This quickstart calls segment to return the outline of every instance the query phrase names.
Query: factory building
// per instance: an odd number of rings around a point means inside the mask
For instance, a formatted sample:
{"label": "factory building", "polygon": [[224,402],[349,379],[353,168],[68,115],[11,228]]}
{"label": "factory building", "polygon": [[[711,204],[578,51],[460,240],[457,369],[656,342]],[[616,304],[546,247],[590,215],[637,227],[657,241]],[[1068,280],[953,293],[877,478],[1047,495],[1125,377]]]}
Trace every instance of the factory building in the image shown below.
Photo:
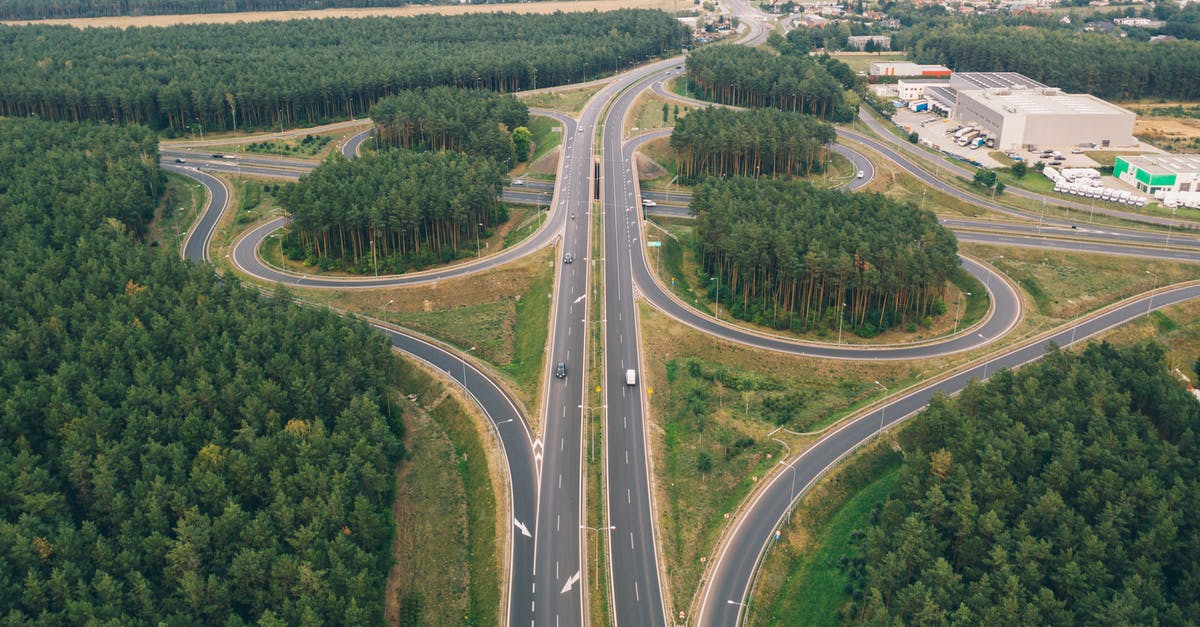
{"label": "factory building", "polygon": [[[984,130],[1000,150],[1010,150],[1032,145],[1109,147],[1134,145],[1133,129],[1135,118],[1133,113],[1087,94],[1069,94],[1014,73],[956,73],[951,78],[949,88],[953,90],[955,99],[951,115],[960,122]],[[928,94],[936,99],[937,94]]]}
{"label": "factory building", "polygon": [[950,69],[941,65],[924,65],[907,62],[872,62],[869,66],[868,72],[870,76],[920,77],[950,77],[952,73]]}
{"label": "factory building", "polygon": [[1147,154],[1132,156],[1117,156],[1113,173],[1118,178],[1149,194],[1155,194],[1159,192],[1172,192],[1193,193],[1200,192],[1200,155]]}

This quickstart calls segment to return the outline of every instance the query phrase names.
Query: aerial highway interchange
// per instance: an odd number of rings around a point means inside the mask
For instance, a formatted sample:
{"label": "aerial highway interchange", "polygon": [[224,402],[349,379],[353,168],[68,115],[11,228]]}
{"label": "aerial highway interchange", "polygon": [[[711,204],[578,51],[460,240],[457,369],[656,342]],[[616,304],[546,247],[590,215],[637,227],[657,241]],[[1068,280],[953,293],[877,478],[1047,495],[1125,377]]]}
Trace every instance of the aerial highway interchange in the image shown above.
{"label": "aerial highway interchange", "polygon": [[[525,416],[503,386],[466,354],[428,338],[377,322],[396,348],[455,379],[486,414],[506,464],[510,523],[506,547],[505,625],[587,625],[590,603],[609,603],[611,620],[618,625],[736,625],[750,600],[755,570],[787,513],[822,474],[871,438],[924,407],[935,393],[953,394],[973,379],[1038,359],[1052,345],[1074,344],[1157,309],[1200,297],[1200,285],[1166,286],[991,353],[929,382],[895,393],[832,430],[805,451],[788,458],[752,492],[721,537],[692,607],[667,607],[654,524],[656,519],[646,414],[646,385],[627,385],[626,371],[643,371],[637,305],[639,298],[673,319],[712,336],[763,350],[833,359],[890,360],[924,358],[978,349],[1004,337],[1022,318],[1020,296],[1013,284],[985,263],[962,256],[963,267],[987,286],[992,307],[982,321],[953,335],[916,344],[867,348],[808,342],[748,331],[705,314],[674,297],[656,276],[647,256],[641,197],[660,201],[654,211],[686,218],[686,195],[640,191],[633,164],[636,148],[666,131],[625,138],[622,125],[639,94],[652,89],[660,96],[690,102],[662,88],[665,80],[681,72],[682,56],[641,66],[616,76],[591,99],[576,118],[541,110],[563,126],[562,152],[554,188],[532,182],[503,192],[505,200],[550,206],[548,218],[536,233],[509,249],[466,263],[406,275],[337,279],[303,275],[271,267],[257,253],[263,240],[286,225],[280,217],[243,233],[230,251],[230,263],[240,272],[271,283],[316,289],[362,289],[406,286],[483,273],[551,245],[578,262],[557,264],[540,416]],[[839,129],[839,137],[863,146],[941,192],[1024,222],[965,219],[942,219],[962,241],[1200,262],[1193,235],[1104,226],[1031,216],[958,189],[929,171],[970,176],[958,166],[898,141],[882,140],[854,130]],[[209,202],[181,245],[181,255],[193,261],[208,261],[212,237],[231,200],[227,186],[209,171],[296,180],[315,165],[305,160],[244,156],[231,160],[204,155],[202,146],[194,150],[163,147],[162,167],[196,180],[208,190]],[[600,308],[604,441],[604,525],[587,528],[584,453],[585,406],[593,308]],[[587,599],[589,571],[585,558],[588,534],[604,534],[608,599]],[[766,38],[765,17],[740,0],[729,0],[748,28],[742,42],[753,46]],[[833,147],[868,175],[850,180],[850,190],[869,184],[876,170],[867,156],[848,144]],[[1178,225],[1175,221],[1096,207],[1093,211],[1126,220]],[[342,147],[352,157],[368,133],[362,131]],[[879,137],[896,140],[871,117],[862,118]],[[1052,199],[1050,203],[1086,212],[1090,206]],[[558,379],[551,371],[558,362],[566,365],[566,376]],[[602,238],[601,257],[592,257],[594,237]],[[1045,200],[1032,192],[1013,190],[1014,194]],[[591,287],[602,276],[602,292]]]}

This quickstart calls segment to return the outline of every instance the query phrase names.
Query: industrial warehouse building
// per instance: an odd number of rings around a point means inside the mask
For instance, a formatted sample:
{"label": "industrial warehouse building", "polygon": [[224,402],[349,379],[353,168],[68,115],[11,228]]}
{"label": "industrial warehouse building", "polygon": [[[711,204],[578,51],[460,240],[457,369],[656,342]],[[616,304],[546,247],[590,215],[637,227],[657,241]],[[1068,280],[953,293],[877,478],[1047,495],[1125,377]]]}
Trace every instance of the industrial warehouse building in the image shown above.
{"label": "industrial warehouse building", "polygon": [[874,62],[869,65],[869,76],[923,77],[951,77],[952,71],[943,65],[924,65],[907,62]]}
{"label": "industrial warehouse building", "polygon": [[1113,174],[1119,179],[1128,183],[1147,193],[1172,192],[1193,193],[1200,192],[1200,155],[1182,155],[1149,154],[1132,156],[1120,156],[1116,158]]}
{"label": "industrial warehouse building", "polygon": [[1135,114],[1088,94],[1068,94],[1019,74],[1008,72],[968,72],[953,74],[947,87],[927,87],[923,96],[949,109],[952,117],[963,124],[983,130],[998,149],[1012,150],[1027,146],[1093,146],[1097,147],[1130,146],[1137,143],[1133,135]]}

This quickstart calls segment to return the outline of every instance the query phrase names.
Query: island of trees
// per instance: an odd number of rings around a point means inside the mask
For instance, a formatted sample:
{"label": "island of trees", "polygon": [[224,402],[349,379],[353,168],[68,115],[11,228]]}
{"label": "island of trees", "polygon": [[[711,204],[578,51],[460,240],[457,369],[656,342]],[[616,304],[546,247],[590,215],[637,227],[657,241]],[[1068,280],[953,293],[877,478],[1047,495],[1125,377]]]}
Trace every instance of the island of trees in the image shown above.
{"label": "island of trees", "polygon": [[327,312],[294,306],[285,297],[271,298],[138,242],[164,185],[156,163],[156,138],[144,127],[57,123],[27,118],[0,120],[0,437],[0,602],[6,622],[25,624],[379,624],[383,617],[383,588],[390,563],[391,509],[396,467],[404,455],[400,414],[386,400],[398,366],[383,336]]}
{"label": "island of trees", "polygon": [[938,398],[897,437],[905,456],[898,492],[886,501],[866,534],[859,555],[846,563],[855,579],[854,601],[841,618],[867,624],[1031,625],[1036,624],[1195,624],[1200,621],[1200,470],[1196,428],[1200,421],[1200,406],[1164,364],[1161,346],[1149,344],[1119,349],[1107,344],[1092,344],[1078,357],[1054,351],[1038,364],[998,374],[985,385],[970,385],[957,399]]}
{"label": "island of trees", "polygon": [[956,240],[950,232],[939,225],[933,213],[874,194],[821,189],[804,182],[739,177],[727,179],[709,177],[694,189],[691,207],[697,217],[697,243],[703,271],[716,278],[710,294],[718,296],[731,315],[763,325],[804,331],[816,328],[837,328],[839,316],[861,335],[868,337],[893,326],[943,313],[945,284],[958,267]]}
{"label": "island of trees", "polygon": [[675,154],[680,176],[691,179],[704,175],[719,176],[800,176],[823,171],[828,157],[827,145],[837,140],[832,126],[812,116],[772,109],[754,109],[747,111],[735,111],[718,106],[695,111],[677,120],[669,143]]}
{"label": "island of trees", "polygon": [[438,87],[425,90],[408,90],[380,100],[371,108],[370,115],[376,126],[376,135],[381,145],[412,150],[451,150],[489,157],[499,163],[523,161],[528,155],[516,155],[513,136],[515,130],[528,124],[529,115],[527,106],[513,96],[485,91],[446,87]]}
{"label": "island of trees", "polygon": [[480,234],[507,220],[507,209],[497,200],[506,174],[503,166],[490,159],[453,151],[423,152],[392,150],[350,161],[336,155],[297,183],[283,188],[278,198],[293,220],[283,246],[293,259],[304,259],[325,269],[339,268],[362,273],[378,271],[399,272],[454,260],[469,249],[474,255]]}
{"label": "island of trees", "polygon": [[0,26],[4,52],[0,57],[0,116],[147,124],[170,135],[252,127],[294,126],[363,115],[378,99],[408,89],[445,85],[507,92],[584,81],[677,49],[688,42],[688,31],[666,12],[630,9],[611,12],[539,15],[498,14],[310,20],[119,29],[79,29],[62,26]]}

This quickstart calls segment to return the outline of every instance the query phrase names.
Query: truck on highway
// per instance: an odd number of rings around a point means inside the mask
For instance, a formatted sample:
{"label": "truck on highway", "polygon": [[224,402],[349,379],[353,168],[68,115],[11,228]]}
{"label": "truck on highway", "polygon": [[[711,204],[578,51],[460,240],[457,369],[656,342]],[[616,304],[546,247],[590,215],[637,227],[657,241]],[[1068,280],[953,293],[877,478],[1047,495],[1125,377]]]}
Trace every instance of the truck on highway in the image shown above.
{"label": "truck on highway", "polygon": [[636,370],[632,369],[626,369],[625,375],[626,385],[631,386],[636,385],[637,381],[637,375]]}

